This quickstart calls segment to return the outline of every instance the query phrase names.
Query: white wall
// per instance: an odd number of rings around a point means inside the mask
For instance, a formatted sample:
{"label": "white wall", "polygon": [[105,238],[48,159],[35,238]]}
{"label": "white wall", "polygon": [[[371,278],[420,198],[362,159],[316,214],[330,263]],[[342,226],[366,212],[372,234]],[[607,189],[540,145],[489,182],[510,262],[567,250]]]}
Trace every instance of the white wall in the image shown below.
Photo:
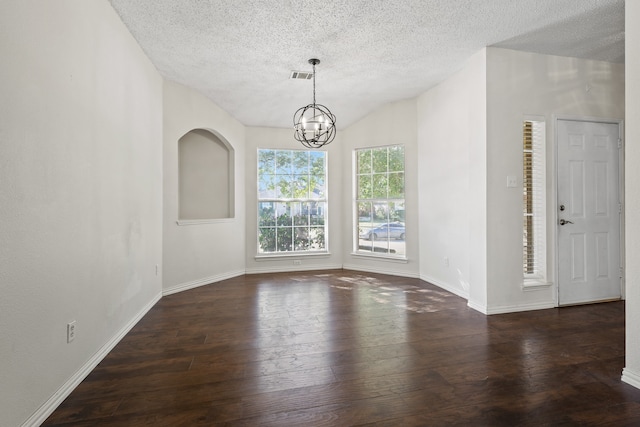
{"label": "white wall", "polygon": [[[162,80],[107,1],[61,0],[7,0],[0,3],[0,55],[3,59],[0,69],[0,409],[0,426],[40,423],[115,343],[161,295],[161,276],[154,271],[162,256]],[[76,319],[76,341],[66,344],[66,324]]]}
{"label": "white wall", "polygon": [[[166,81],[164,85],[164,166],[163,270],[163,289],[166,294],[210,283],[243,274],[245,270],[245,170],[244,164],[245,152],[245,127],[239,122],[202,95],[193,90],[179,84]],[[190,225],[178,225],[179,200],[178,196],[178,140],[192,129],[204,129],[210,131],[222,140],[226,140],[234,149],[235,197],[235,218]]]}
{"label": "white wall", "polygon": [[[556,211],[554,170],[555,158],[555,117],[584,117],[622,120],[624,116],[624,94],[625,80],[624,65],[611,63],[537,54],[496,48],[487,48],[487,236],[487,271],[488,290],[487,313],[554,307],[556,287],[551,286],[533,291],[523,291],[522,284],[522,122],[525,115],[543,116],[546,120],[547,186],[547,218],[548,282],[553,283],[555,279],[554,261],[556,256],[554,239]],[[517,176],[518,188],[506,188],[507,175]]]}
{"label": "white wall", "polygon": [[[472,57],[461,71],[418,98],[418,123],[420,207],[420,277],[467,298],[470,306],[484,313],[494,313],[552,307],[555,303],[554,237],[555,227],[553,220],[548,222],[548,286],[525,291],[522,286],[522,120],[529,115],[543,116],[547,123],[547,218],[555,218],[554,121],[556,117],[574,117],[616,119],[624,119],[624,65],[492,48],[487,48]],[[517,176],[518,188],[506,188],[506,176]]]}
{"label": "white wall", "polygon": [[[246,190],[246,273],[256,273],[282,271],[295,271],[319,269],[333,269],[342,267],[342,252],[341,241],[344,227],[341,221],[342,203],[341,195],[344,190],[343,178],[344,161],[340,149],[342,139],[341,130],[337,134],[335,140],[322,149],[327,152],[327,160],[328,178],[327,189],[329,209],[328,214],[329,234],[327,240],[329,254],[325,255],[286,256],[262,257],[257,258],[257,150],[266,148],[273,149],[305,149],[302,145],[294,139],[293,129],[285,129],[254,127],[246,127]],[[294,260],[301,262],[294,265]]]}
{"label": "white wall", "polygon": [[[340,219],[343,227],[343,232],[341,244],[344,255],[344,268],[413,277],[418,277],[419,248],[418,239],[419,230],[417,153],[416,98],[388,104],[378,109],[344,130],[342,137],[340,156],[343,160],[342,200],[343,208]],[[378,147],[398,144],[405,145],[405,222],[407,233],[405,241],[406,245],[406,261],[402,261],[385,258],[354,254],[354,232],[355,228],[354,205],[354,176],[353,151],[358,148]]]}
{"label": "white wall", "polygon": [[420,277],[424,280],[440,286],[468,299],[470,305],[481,309],[486,306],[486,172],[486,50],[481,50],[467,61],[463,69],[439,85],[419,97],[417,103],[419,184],[420,246]]}
{"label": "white wall", "polygon": [[637,166],[640,162],[640,124],[638,120],[640,116],[640,25],[640,2],[629,1],[625,3],[626,23],[625,46],[626,76],[626,110],[627,116],[625,134],[626,132],[626,175],[625,179],[626,247],[626,365],[623,372],[623,380],[640,388],[640,265],[638,261],[640,257],[640,170]]}

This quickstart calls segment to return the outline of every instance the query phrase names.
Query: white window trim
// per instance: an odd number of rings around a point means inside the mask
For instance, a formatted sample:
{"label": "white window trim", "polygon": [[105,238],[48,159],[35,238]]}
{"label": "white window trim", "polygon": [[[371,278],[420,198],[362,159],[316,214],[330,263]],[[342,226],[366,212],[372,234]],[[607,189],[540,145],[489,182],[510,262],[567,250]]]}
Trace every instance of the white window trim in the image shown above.
{"label": "white window trim", "polygon": [[[324,153],[325,167],[325,179],[324,198],[316,200],[324,203],[325,235],[325,242],[324,249],[319,250],[301,251],[265,252],[259,252],[260,245],[259,236],[260,231],[259,220],[259,214],[256,218],[256,253],[253,258],[257,261],[281,258],[300,257],[326,257],[331,256],[329,249],[329,212],[328,207],[329,195],[328,191],[329,171],[329,156],[327,151],[321,151]],[[286,151],[313,151],[308,149],[270,148],[257,148],[256,153],[256,186],[257,192],[259,195],[260,179],[259,172],[257,168],[259,160],[259,154],[261,150]],[[298,202],[309,201],[306,199],[261,199],[256,196],[256,203],[272,201],[279,202]],[[259,210],[256,209],[256,215]]]}
{"label": "white window trim", "polygon": [[220,218],[218,219],[208,219],[186,220],[177,220],[176,223],[178,226],[201,225],[207,224],[224,223],[235,222],[235,218]]}
{"label": "white window trim", "polygon": [[[405,144],[391,144],[376,146],[354,148],[352,152],[352,164],[353,182],[352,194],[353,224],[352,226],[353,240],[351,255],[364,258],[372,258],[380,260],[385,260],[393,262],[407,263],[408,259],[406,253],[406,238],[405,241],[405,255],[395,255],[391,253],[380,253],[364,251],[360,251],[357,249],[359,245],[358,223],[358,210],[357,205],[359,200],[357,196],[358,190],[358,163],[357,154],[359,150],[370,150],[389,147],[401,146],[405,149]],[[405,192],[402,200],[406,207],[406,151],[405,151],[403,172],[405,176]],[[393,199],[386,199],[387,201]],[[404,223],[406,224],[406,217]]]}
{"label": "white window trim", "polygon": [[385,261],[401,263],[408,263],[408,258],[404,255],[397,255],[380,253],[376,253],[358,252],[352,251],[351,254],[353,256],[367,258],[373,258]]}
{"label": "white window trim", "polygon": [[534,220],[534,246],[535,272],[531,274],[524,274],[523,283],[523,289],[532,291],[550,287],[553,284],[547,281],[547,246],[546,183],[546,122],[544,117],[538,116],[525,116],[522,121],[529,121],[533,123],[533,139],[532,143],[533,157],[533,177],[534,189],[533,187],[534,210],[533,214]]}
{"label": "white window trim", "polygon": [[263,261],[276,259],[287,258],[300,258],[319,257],[317,258],[330,257],[332,254],[328,251],[324,251],[304,252],[299,251],[295,252],[282,252],[272,253],[258,254],[253,257],[257,261]]}

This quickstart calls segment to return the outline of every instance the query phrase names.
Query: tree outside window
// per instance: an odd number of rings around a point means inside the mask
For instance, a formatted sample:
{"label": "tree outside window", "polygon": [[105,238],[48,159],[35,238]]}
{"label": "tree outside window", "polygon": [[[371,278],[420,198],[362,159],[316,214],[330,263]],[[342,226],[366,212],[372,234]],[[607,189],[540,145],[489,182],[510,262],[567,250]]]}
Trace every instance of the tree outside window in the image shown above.
{"label": "tree outside window", "polygon": [[259,149],[258,153],[258,253],[300,252],[311,251],[326,251],[326,216],[327,208],[326,185],[326,152],[318,151]]}

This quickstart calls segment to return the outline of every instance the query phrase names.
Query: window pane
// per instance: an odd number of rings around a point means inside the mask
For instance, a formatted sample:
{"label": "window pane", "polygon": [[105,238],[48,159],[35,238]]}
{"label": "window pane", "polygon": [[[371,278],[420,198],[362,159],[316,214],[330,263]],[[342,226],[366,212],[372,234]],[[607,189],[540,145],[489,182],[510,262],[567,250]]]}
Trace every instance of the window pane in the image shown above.
{"label": "window pane", "polygon": [[291,209],[290,203],[276,203],[276,220],[278,226],[292,226]]}
{"label": "window pane", "polygon": [[369,199],[373,197],[372,186],[372,179],[371,175],[360,175],[358,179],[358,185],[357,192],[358,190],[357,198],[362,199]]}
{"label": "window pane", "polygon": [[261,202],[258,207],[259,211],[258,225],[259,227],[270,226],[275,226],[276,224],[275,204],[272,202]]}
{"label": "window pane", "polygon": [[373,221],[374,225],[380,225],[380,224],[388,221],[388,206],[386,202],[380,203],[373,203]]}
{"label": "window pane", "polygon": [[309,173],[312,175],[319,175],[326,176],[325,153],[322,152],[312,151],[309,154],[310,168]]}
{"label": "window pane", "polygon": [[364,239],[369,239],[369,234],[373,227],[373,219],[372,202],[360,202],[357,204],[358,214],[358,222],[357,229],[359,238]]}
{"label": "window pane", "polygon": [[258,188],[259,193],[258,195],[259,199],[264,199],[266,198],[271,199],[276,197],[276,179],[275,175],[270,175],[264,174],[266,175],[259,175],[259,179]]}
{"label": "window pane", "polygon": [[276,252],[276,227],[270,227],[268,228],[259,228],[259,246],[258,250],[262,253],[267,252]]}
{"label": "window pane", "polygon": [[362,150],[358,151],[357,158],[357,174],[366,174],[371,173],[371,150]]}
{"label": "window pane", "polygon": [[278,227],[276,232],[277,236],[277,247],[278,251],[292,251],[292,233],[293,227]]}
{"label": "window pane", "polygon": [[316,250],[320,250],[325,249],[325,227],[311,227],[309,230],[309,240],[310,248]]}
{"label": "window pane", "polygon": [[310,205],[310,225],[325,225],[325,202],[310,202],[309,207]]}
{"label": "window pane", "polygon": [[277,182],[276,183],[276,198],[284,199],[288,199],[293,198],[293,191],[294,181],[292,175],[277,175],[276,178]]}
{"label": "window pane", "polygon": [[271,150],[259,150],[258,157],[258,166],[259,176],[263,174],[275,174],[275,152]]}
{"label": "window pane", "polygon": [[287,174],[287,175],[292,173],[292,151],[276,151],[276,174]]}
{"label": "window pane", "polygon": [[309,174],[309,153],[306,151],[293,151],[293,173],[298,174]]}
{"label": "window pane", "polygon": [[324,175],[315,175],[310,177],[310,192],[309,197],[312,199],[323,199],[326,197],[325,190],[325,179]]}
{"label": "window pane", "polygon": [[295,231],[294,248],[296,251],[307,250],[309,249],[310,242],[309,237],[309,231],[308,227],[295,227]]}
{"label": "window pane", "polygon": [[392,222],[405,222],[405,207],[404,202],[390,202],[388,206],[389,212],[389,220]]}
{"label": "window pane", "polygon": [[372,210],[372,204],[369,202],[360,202],[357,204],[358,216],[358,220],[361,224],[364,223],[371,223],[373,217]]}
{"label": "window pane", "polygon": [[400,172],[404,171],[404,146],[394,146],[389,148],[389,172]]}
{"label": "window pane", "polygon": [[385,148],[380,148],[372,150],[372,160],[373,172],[376,173],[387,172],[388,168],[387,157],[388,150],[385,146]]}
{"label": "window pane", "polygon": [[372,190],[373,188],[372,194],[372,198],[377,199],[386,199],[388,194],[387,192],[388,188],[388,176],[385,174],[374,174],[373,177]]}
{"label": "window pane", "polygon": [[390,173],[388,179],[389,179],[388,184],[389,191],[388,198],[404,198],[404,172],[398,172],[396,173]]}
{"label": "window pane", "polygon": [[305,199],[309,198],[309,175],[294,175],[292,183],[292,197],[298,199]]}
{"label": "window pane", "polygon": [[293,215],[294,225],[309,225],[309,203],[293,203]]}

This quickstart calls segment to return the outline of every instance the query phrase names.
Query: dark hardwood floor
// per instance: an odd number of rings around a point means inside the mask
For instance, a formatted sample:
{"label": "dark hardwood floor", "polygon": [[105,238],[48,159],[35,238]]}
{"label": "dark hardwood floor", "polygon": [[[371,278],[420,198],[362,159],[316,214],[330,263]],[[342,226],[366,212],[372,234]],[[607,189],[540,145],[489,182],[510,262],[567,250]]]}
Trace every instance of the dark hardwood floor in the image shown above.
{"label": "dark hardwood floor", "polygon": [[487,317],[467,307],[466,301],[420,280],[342,270],[243,276],[163,298],[134,328],[43,424],[49,426],[214,426],[235,425],[258,426],[338,426],[361,425],[392,426],[483,426],[640,425],[640,391],[620,381],[624,360],[624,302],[619,302],[491,316]]}

